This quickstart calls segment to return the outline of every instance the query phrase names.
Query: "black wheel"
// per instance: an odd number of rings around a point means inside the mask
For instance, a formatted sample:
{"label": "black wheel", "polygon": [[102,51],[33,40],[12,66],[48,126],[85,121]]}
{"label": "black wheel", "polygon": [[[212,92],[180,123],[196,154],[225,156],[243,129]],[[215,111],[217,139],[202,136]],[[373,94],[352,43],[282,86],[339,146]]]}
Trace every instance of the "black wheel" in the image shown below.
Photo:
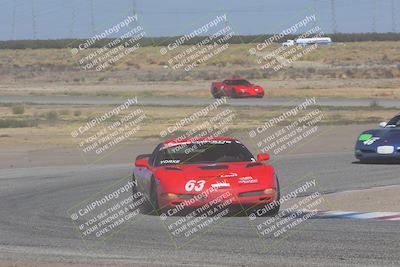
{"label": "black wheel", "polygon": [[134,195],[138,192],[137,187],[136,178],[134,174],[132,174],[132,184],[133,182],[132,191],[132,195]]}
{"label": "black wheel", "polygon": [[157,187],[156,186],[155,180],[156,179],[152,178],[150,190],[150,194],[149,196],[151,207],[153,211],[154,214],[156,214],[156,212],[159,208],[158,201]]}
{"label": "black wheel", "polygon": [[274,206],[268,213],[269,216],[274,216],[278,214],[280,209],[280,203],[279,205],[280,195],[280,189],[278,177],[276,177],[277,187],[277,195],[276,202],[274,203],[278,203],[274,205]]}
{"label": "black wheel", "polygon": [[266,207],[268,208],[268,210],[260,215],[256,215],[259,216],[263,217],[267,216],[271,216],[271,217],[276,215],[279,213],[280,207],[279,201],[280,199],[280,191],[279,182],[277,178],[276,177],[277,185],[277,196],[276,201],[266,205],[260,204],[256,206],[251,209],[251,213],[257,214],[257,212]]}
{"label": "black wheel", "polygon": [[[143,204],[138,207],[140,213],[147,213],[147,212],[150,208],[149,209],[150,204],[148,203],[147,199],[143,194],[139,195],[138,184],[137,186],[136,178],[133,173],[132,178],[132,183],[134,184],[132,187],[132,196],[134,199],[138,199],[138,196],[140,196],[146,200]],[[135,210],[131,210],[132,212]]]}
{"label": "black wheel", "polygon": [[231,98],[238,98],[238,95],[236,90],[232,90],[231,94]]}
{"label": "black wheel", "polygon": [[256,98],[263,98],[264,97],[263,93],[262,95],[257,95]]}
{"label": "black wheel", "polygon": [[211,92],[214,98],[218,99],[222,97],[221,96],[217,91],[218,91],[217,88],[212,88]]}

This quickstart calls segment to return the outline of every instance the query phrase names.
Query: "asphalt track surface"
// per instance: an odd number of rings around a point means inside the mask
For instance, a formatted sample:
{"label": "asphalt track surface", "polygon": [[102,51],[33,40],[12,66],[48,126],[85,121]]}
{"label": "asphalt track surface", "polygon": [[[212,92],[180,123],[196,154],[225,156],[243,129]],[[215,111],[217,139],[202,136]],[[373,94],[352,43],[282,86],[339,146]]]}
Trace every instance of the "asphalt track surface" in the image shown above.
{"label": "asphalt track surface", "polygon": [[[66,211],[79,202],[100,191],[122,177],[130,176],[132,166],[125,164],[113,165],[69,166],[59,167],[42,167],[0,170],[0,259],[25,261],[100,264],[117,264],[133,266],[156,266],[160,265],[177,266],[185,265],[234,266],[353,266],[397,266],[400,261],[400,226],[398,222],[342,219],[311,219],[288,233],[278,238],[260,236],[247,217],[225,217],[215,226],[195,240],[177,249],[157,216],[139,214],[140,221],[128,225],[126,229],[100,245],[94,240],[89,240],[89,249],[73,228],[72,222]],[[280,159],[274,163],[280,176],[282,191],[287,192],[305,181],[316,178],[320,192],[331,192],[385,185],[400,184],[399,165],[369,165],[353,164],[353,155],[349,153],[333,153],[331,154],[310,154],[287,156]]]}
{"label": "asphalt track surface", "polygon": [[[72,96],[1,96],[0,103],[22,103],[45,104],[72,105],[115,105],[120,104],[126,101],[126,98],[114,97]],[[215,100],[211,98],[176,97],[175,97],[138,97],[138,101],[140,105],[175,106],[207,105],[213,103]],[[229,99],[227,103],[228,105],[239,106],[255,106],[260,107],[283,106],[294,106],[304,101],[304,99],[288,98],[273,98],[265,97],[262,99],[251,99],[247,98],[241,99]],[[317,98],[317,105],[324,106],[349,107],[367,107],[371,105],[371,99],[352,99],[330,98]],[[381,100],[375,100],[377,104],[383,107],[400,107],[400,100],[383,99]],[[131,97],[135,97],[133,93]]]}

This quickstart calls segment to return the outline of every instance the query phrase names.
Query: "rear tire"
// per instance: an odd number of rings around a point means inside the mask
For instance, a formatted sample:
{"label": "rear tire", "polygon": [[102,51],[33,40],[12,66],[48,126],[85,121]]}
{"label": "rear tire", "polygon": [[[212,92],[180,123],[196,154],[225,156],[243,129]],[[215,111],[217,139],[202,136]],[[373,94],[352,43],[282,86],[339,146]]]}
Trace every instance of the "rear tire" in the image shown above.
{"label": "rear tire", "polygon": [[232,90],[231,94],[231,98],[238,98],[238,95],[236,90]]}

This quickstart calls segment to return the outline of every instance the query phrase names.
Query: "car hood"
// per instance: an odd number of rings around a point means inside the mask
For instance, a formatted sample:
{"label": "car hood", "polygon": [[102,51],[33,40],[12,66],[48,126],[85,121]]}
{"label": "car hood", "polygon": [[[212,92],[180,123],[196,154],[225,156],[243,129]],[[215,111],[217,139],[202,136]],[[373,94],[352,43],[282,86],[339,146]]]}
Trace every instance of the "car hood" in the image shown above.
{"label": "car hood", "polygon": [[184,186],[191,180],[196,181],[205,181],[204,190],[212,188],[224,189],[247,188],[269,188],[276,187],[275,172],[273,167],[265,164],[254,162],[242,162],[238,163],[199,164],[185,165],[172,165],[158,168],[155,174],[156,178],[160,180],[160,184],[165,191],[186,194],[188,193]]}
{"label": "car hood", "polygon": [[[381,129],[376,129],[370,130],[363,132],[361,136],[359,137],[359,142],[365,139],[366,139],[370,136],[372,137],[370,138],[377,137],[381,139],[377,140],[380,143],[389,143],[387,142],[394,143],[399,143],[400,145],[400,129],[398,128],[385,128]],[[360,138],[363,134],[365,138],[361,138],[362,140],[360,140]]]}

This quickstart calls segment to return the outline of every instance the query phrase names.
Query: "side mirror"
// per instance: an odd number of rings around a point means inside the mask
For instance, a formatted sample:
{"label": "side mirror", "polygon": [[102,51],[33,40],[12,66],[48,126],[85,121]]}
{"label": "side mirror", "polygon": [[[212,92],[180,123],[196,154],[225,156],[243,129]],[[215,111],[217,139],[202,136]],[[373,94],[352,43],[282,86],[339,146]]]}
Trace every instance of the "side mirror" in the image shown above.
{"label": "side mirror", "polygon": [[149,158],[153,155],[151,154],[141,154],[137,156],[135,160],[144,159],[145,158]]}
{"label": "side mirror", "polygon": [[258,154],[257,157],[257,161],[259,162],[264,161],[268,161],[270,159],[270,155],[268,154]]}
{"label": "side mirror", "polygon": [[387,126],[387,122],[382,122],[378,125],[382,128],[385,128]]}
{"label": "side mirror", "polygon": [[140,167],[149,168],[150,166],[148,160],[148,158],[143,158],[145,159],[139,159],[135,161],[135,165],[136,167]]}

